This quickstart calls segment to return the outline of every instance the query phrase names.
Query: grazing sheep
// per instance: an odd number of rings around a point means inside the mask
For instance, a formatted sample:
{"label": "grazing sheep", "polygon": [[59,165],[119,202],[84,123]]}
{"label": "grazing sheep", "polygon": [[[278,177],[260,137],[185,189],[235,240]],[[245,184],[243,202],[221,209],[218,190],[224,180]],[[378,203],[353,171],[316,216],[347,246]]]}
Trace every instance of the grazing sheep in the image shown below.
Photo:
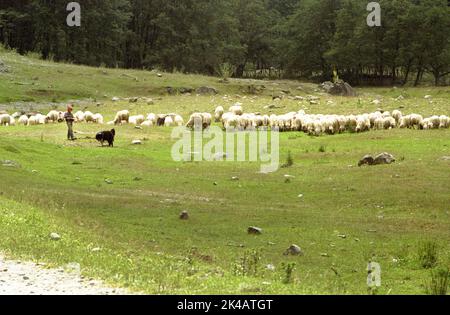
{"label": "grazing sheep", "polygon": [[4,114],[0,115],[0,125],[7,126],[9,126],[11,121],[11,116],[8,114]]}
{"label": "grazing sheep", "polygon": [[102,115],[99,113],[95,113],[97,114],[93,115],[93,122],[97,124],[102,124],[104,123],[104,119]]}
{"label": "grazing sheep", "polygon": [[191,115],[186,125],[187,128],[194,129],[194,128],[196,129],[203,125],[203,116],[199,113],[195,113]]}
{"label": "grazing sheep", "polygon": [[399,127],[403,129],[406,128],[410,128],[411,124],[411,119],[410,115],[406,115],[408,116],[404,116],[400,119],[400,123]]}
{"label": "grazing sheep", "polygon": [[206,129],[210,127],[212,122],[212,115],[208,113],[203,113],[201,114],[202,118],[202,121],[203,129]]}
{"label": "grazing sheep", "polygon": [[45,120],[46,123],[57,123],[59,120],[60,116],[58,111],[53,110],[49,112],[46,117]]}
{"label": "grazing sheep", "polygon": [[87,111],[83,114],[85,115],[85,119],[86,123],[93,123],[95,122],[94,115],[92,112],[88,111]]}
{"label": "grazing sheep", "polygon": [[385,117],[383,120],[383,128],[387,130],[390,129],[394,129],[396,125],[396,120],[392,117]]}
{"label": "grazing sheep", "polygon": [[43,115],[39,113],[35,115],[37,122],[37,124],[44,125],[46,122],[46,116]]}
{"label": "grazing sheep", "polygon": [[130,114],[128,110],[122,110],[117,113],[114,120],[114,124],[117,125],[121,124],[124,122],[128,123],[129,122]]}
{"label": "grazing sheep", "polygon": [[396,110],[395,110],[392,112],[392,116],[395,120],[397,125],[400,124],[400,121],[403,116],[401,112],[402,111]]}
{"label": "grazing sheep", "polygon": [[21,115],[23,116],[20,116],[18,120],[18,124],[21,125],[27,126],[28,124],[28,120],[29,120],[27,116],[25,115]]}
{"label": "grazing sheep", "polygon": [[243,108],[241,103],[237,103],[235,104],[229,108],[229,112],[233,113],[235,115],[239,116],[243,115],[244,111],[243,112]]}
{"label": "grazing sheep", "polygon": [[180,115],[176,115],[174,119],[174,122],[176,126],[180,127],[184,125],[184,120]]}
{"label": "grazing sheep", "polygon": [[423,119],[423,116],[416,114],[411,114],[410,117],[410,128],[415,128],[416,126],[418,130],[420,127],[420,125]]}
{"label": "grazing sheep", "polygon": [[222,119],[222,117],[224,113],[224,108],[222,106],[218,106],[215,110],[215,122],[220,122]]}
{"label": "grazing sheep", "polygon": [[357,117],[357,123],[355,129],[356,132],[358,133],[368,131],[370,130],[370,119],[366,116],[361,116]]}
{"label": "grazing sheep", "polygon": [[155,125],[157,121],[157,117],[154,113],[150,113],[149,115],[148,113],[147,120],[147,121],[151,121],[153,126],[154,125]]}
{"label": "grazing sheep", "polygon": [[444,129],[449,128],[450,126],[450,118],[448,116],[442,115],[438,118],[440,119],[440,123],[439,128]]}
{"label": "grazing sheep", "polygon": [[149,120],[144,121],[141,125],[143,127],[152,127],[154,125],[153,121]]}
{"label": "grazing sheep", "polygon": [[135,115],[137,116],[133,116],[129,117],[129,123],[133,125],[137,125],[136,126],[140,125],[145,121],[145,117],[142,115]]}
{"label": "grazing sheep", "polygon": [[75,120],[75,122],[79,122],[80,123],[85,121],[85,114],[81,111],[77,111],[79,112],[76,112],[74,116]]}
{"label": "grazing sheep", "polygon": [[174,124],[174,122],[171,116],[167,116],[165,119],[164,124],[165,127],[172,127]]}
{"label": "grazing sheep", "polygon": [[28,122],[28,126],[32,126],[37,125],[39,124],[38,120],[36,116],[31,116],[30,118],[29,116]]}
{"label": "grazing sheep", "polygon": [[433,129],[433,124],[430,118],[425,118],[421,123],[421,129],[426,130]]}

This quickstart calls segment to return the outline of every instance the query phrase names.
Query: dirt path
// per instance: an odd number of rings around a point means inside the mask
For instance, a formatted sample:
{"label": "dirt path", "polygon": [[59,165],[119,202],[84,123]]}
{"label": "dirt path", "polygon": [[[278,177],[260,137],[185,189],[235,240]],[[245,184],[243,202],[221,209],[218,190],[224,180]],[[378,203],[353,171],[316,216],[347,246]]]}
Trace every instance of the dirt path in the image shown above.
{"label": "dirt path", "polygon": [[102,282],[80,276],[75,265],[72,271],[67,272],[63,268],[57,269],[45,269],[45,265],[38,265],[34,263],[28,262],[6,260],[2,254],[0,254],[0,295],[119,295],[130,294],[126,290],[110,288],[103,285]]}

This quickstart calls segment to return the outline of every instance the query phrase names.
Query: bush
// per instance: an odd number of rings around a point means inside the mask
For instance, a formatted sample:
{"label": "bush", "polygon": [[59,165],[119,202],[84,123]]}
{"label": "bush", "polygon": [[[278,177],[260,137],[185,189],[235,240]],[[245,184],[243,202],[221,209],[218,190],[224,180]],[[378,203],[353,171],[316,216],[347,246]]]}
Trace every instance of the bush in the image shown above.
{"label": "bush", "polygon": [[419,261],[422,268],[429,269],[433,268],[437,265],[438,259],[438,247],[436,243],[432,241],[428,241],[420,245],[419,248],[418,257],[419,255]]}
{"label": "bush", "polygon": [[294,161],[290,150],[288,153],[288,155],[286,161],[286,163],[282,165],[282,168],[288,168],[294,165]]}
{"label": "bush", "polygon": [[447,295],[448,290],[449,286],[450,272],[448,268],[441,268],[431,272],[431,278],[430,282],[426,285],[426,294],[431,295]]}

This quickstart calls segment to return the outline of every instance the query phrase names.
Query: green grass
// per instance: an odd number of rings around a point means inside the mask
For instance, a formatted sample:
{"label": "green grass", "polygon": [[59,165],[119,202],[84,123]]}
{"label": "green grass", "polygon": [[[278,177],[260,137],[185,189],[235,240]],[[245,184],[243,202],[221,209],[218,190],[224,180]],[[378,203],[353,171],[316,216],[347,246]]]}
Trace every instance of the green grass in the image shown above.
{"label": "green grass", "polygon": [[[74,143],[64,141],[66,132],[64,124],[29,127],[0,127],[0,161],[11,160],[19,164],[17,168],[0,166],[0,249],[10,256],[62,265],[72,262],[80,262],[83,274],[103,279],[111,284],[149,293],[220,294],[366,294],[367,262],[379,262],[382,269],[382,285],[377,294],[425,294],[431,271],[422,267],[418,251],[425,239],[437,245],[437,266],[448,266],[450,262],[450,182],[449,161],[441,158],[450,155],[450,130],[419,131],[415,130],[372,131],[367,133],[312,137],[299,133],[285,133],[280,136],[281,162],[291,159],[296,163],[273,174],[259,174],[260,163],[240,162],[200,162],[178,163],[171,160],[171,130],[163,128],[137,130],[130,126],[119,127],[115,149],[101,148],[91,138],[102,126],[76,124],[79,140]],[[2,52],[0,58],[12,66],[15,80],[26,81],[36,74],[61,93],[61,98],[93,97],[92,91],[99,89],[97,95],[144,96],[158,97],[154,90],[133,89],[144,82],[129,82],[118,75],[125,70],[106,70],[110,74],[104,77],[98,69],[54,64]],[[276,104],[282,107],[273,111],[279,113],[305,108],[314,113],[359,113],[374,110],[373,99],[383,98],[383,109],[393,109],[403,105],[403,112],[414,111],[425,115],[450,112],[448,88],[407,89],[406,99],[400,103],[392,100],[405,91],[398,89],[360,89],[361,99],[321,96],[321,105],[316,105],[285,99]],[[99,108],[93,103],[86,103],[87,108],[104,113],[108,121],[118,109],[129,108],[133,113],[176,112],[186,116],[195,110],[212,111],[216,105],[242,101],[248,111],[268,112],[263,106],[272,103],[270,95],[222,100],[223,94],[216,96],[165,96],[153,105],[105,102]],[[0,74],[0,99],[24,100],[35,87],[14,85]],[[389,166],[357,167],[357,162],[362,156],[388,151],[397,157],[397,163]],[[165,85],[211,85],[218,79],[164,74]],[[304,256],[292,257],[282,255],[291,244],[298,244],[304,252]],[[249,226],[261,227],[264,234],[256,236],[246,234]],[[48,235],[55,231],[63,237],[59,242],[51,241]],[[226,87],[230,91],[249,82],[237,81]],[[179,220],[179,212],[189,211],[190,220]],[[144,78],[155,74],[133,71],[133,75]],[[143,146],[130,145],[133,139],[144,139]],[[422,98],[426,94],[434,95],[432,104]],[[314,92],[311,84],[311,91],[298,91],[299,96]],[[277,267],[273,272],[265,268],[269,263]],[[147,79],[149,87],[160,78]],[[299,82],[285,82],[286,86],[295,87]],[[35,100],[48,100],[48,96],[40,95]],[[286,174],[292,175],[290,182],[285,181]]]}

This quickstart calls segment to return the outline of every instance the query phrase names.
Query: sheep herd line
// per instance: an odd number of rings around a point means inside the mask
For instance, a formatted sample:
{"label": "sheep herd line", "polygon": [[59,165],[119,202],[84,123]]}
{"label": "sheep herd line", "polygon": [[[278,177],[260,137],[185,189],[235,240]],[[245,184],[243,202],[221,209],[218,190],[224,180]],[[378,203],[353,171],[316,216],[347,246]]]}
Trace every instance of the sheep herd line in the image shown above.
{"label": "sheep herd line", "polygon": [[[245,113],[241,103],[236,103],[226,112],[222,106],[216,108],[213,115],[209,113],[193,113],[186,124],[181,115],[175,114],[152,114],[131,116],[128,110],[119,111],[115,116],[114,120],[106,123],[108,125],[116,125],[129,124],[144,127],[165,127],[184,126],[193,129],[200,123],[202,128],[205,129],[211,126],[213,119],[222,125],[225,130],[253,130],[257,128],[266,128],[277,129],[282,132],[291,131],[302,131],[308,134],[317,136],[325,134],[331,135],[346,132],[365,132],[371,130],[388,130],[396,128],[426,129],[445,129],[450,127],[450,118],[445,115],[438,116],[436,115],[426,118],[418,114],[403,115],[400,110],[388,111],[379,111],[357,115],[333,115],[307,114],[302,110],[280,115],[263,115],[259,113]],[[46,115],[39,113],[31,113],[27,114],[18,112],[11,115],[4,113],[0,113],[0,126],[8,126],[21,125],[25,126],[42,125],[64,121],[64,112],[53,110]],[[104,124],[103,114],[79,111],[74,114],[75,123],[83,123]]]}

